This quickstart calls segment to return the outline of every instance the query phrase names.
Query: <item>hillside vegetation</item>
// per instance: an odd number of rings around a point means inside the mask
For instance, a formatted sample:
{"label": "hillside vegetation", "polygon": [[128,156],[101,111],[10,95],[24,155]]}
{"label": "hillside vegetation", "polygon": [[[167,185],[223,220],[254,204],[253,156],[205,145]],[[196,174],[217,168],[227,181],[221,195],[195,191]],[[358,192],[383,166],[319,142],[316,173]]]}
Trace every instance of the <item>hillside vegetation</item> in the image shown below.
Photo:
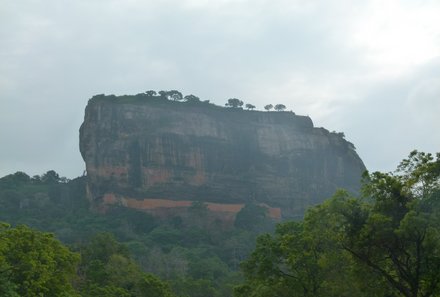
{"label": "hillside vegetation", "polygon": [[41,176],[30,177],[20,172],[0,178],[0,219],[11,224],[3,223],[0,228],[0,296],[233,296],[239,297],[300,296],[336,297],[345,296],[390,296],[421,297],[440,296],[440,154],[432,155],[414,151],[405,159],[394,173],[377,172],[364,174],[362,193],[357,198],[342,189],[324,203],[309,209],[302,220],[282,222],[272,233],[273,222],[265,217],[264,209],[255,205],[247,205],[238,215],[234,227],[222,229],[204,223],[208,213],[203,203],[195,203],[191,208],[193,215],[183,219],[158,220],[145,213],[116,207],[104,215],[89,211],[83,177],[68,181],[51,170]]}
{"label": "hillside vegetation", "polygon": [[[146,213],[120,207],[111,207],[105,215],[91,211],[85,193],[85,176],[70,180],[62,178],[54,171],[49,171],[43,175],[30,177],[22,171],[0,178],[0,220],[19,227],[3,227],[2,231],[5,237],[12,233],[26,232],[44,237],[49,235],[35,230],[54,233],[51,240],[60,240],[74,252],[81,254],[81,261],[74,255],[71,264],[79,279],[72,279],[72,285],[85,296],[105,296],[103,291],[128,290],[135,285],[113,280],[130,272],[136,275],[123,276],[138,279],[151,277],[151,273],[166,281],[178,296],[232,296],[232,287],[240,281],[239,263],[252,251],[256,237],[259,233],[272,230],[275,222],[266,217],[265,208],[251,204],[247,205],[239,212],[234,226],[224,229],[214,224],[207,224],[209,213],[205,205],[196,201],[190,208],[188,217],[174,217],[165,220],[157,219]],[[84,292],[101,292],[94,295],[84,295]],[[133,293],[129,296],[146,296]],[[32,228],[19,226],[23,224]]]}

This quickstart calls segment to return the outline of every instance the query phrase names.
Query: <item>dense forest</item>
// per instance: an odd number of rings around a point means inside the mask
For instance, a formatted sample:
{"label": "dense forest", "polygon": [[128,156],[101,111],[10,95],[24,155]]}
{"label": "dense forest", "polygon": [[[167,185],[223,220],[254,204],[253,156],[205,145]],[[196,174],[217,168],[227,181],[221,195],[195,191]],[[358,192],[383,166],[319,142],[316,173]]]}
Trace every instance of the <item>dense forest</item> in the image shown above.
{"label": "dense forest", "polygon": [[85,192],[85,177],[67,180],[51,170],[40,176],[30,177],[22,171],[0,178],[0,233],[0,296],[180,296],[184,297],[213,296],[259,297],[280,296],[388,296],[427,297],[440,295],[440,156],[414,151],[402,162],[394,173],[364,173],[361,194],[355,197],[342,189],[322,204],[309,209],[302,220],[277,223],[266,217],[264,209],[256,205],[248,204],[238,214],[234,226],[227,228],[205,223],[209,213],[203,203],[194,203],[187,218],[159,219],[139,211],[116,207],[104,214],[90,211]]}
{"label": "dense forest", "polygon": [[[47,245],[57,245],[57,250],[69,259],[69,273],[72,287],[83,296],[157,296],[138,288],[147,285],[138,283],[148,277],[156,281],[163,280],[164,287],[169,288],[178,296],[231,296],[233,287],[242,280],[239,265],[253,249],[255,240],[259,233],[273,231],[275,222],[265,216],[265,208],[251,204],[247,205],[237,214],[235,225],[227,228],[214,224],[207,224],[209,212],[202,202],[194,202],[188,211],[191,215],[185,218],[177,217],[162,220],[140,211],[115,206],[104,214],[91,211],[86,196],[86,176],[70,180],[59,176],[55,171],[51,170],[40,176],[31,177],[21,171],[0,179],[0,221],[7,222],[1,228],[2,243],[0,260],[5,269],[0,267],[1,279],[10,281],[15,285],[20,296],[35,292],[35,296],[46,295],[54,288],[46,288],[47,283],[41,284],[41,291],[33,288],[19,286],[27,281],[20,276],[16,278],[15,273],[10,267],[15,266],[14,261],[28,261],[26,260],[8,260],[19,256],[11,253],[19,252],[16,245],[31,245],[25,249],[44,251],[46,243],[40,241],[34,248],[21,234],[43,239],[51,235],[42,232],[54,233]],[[35,267],[36,271],[29,271],[25,273],[40,273],[38,269],[50,270],[55,268]],[[45,257],[34,260],[44,266]],[[58,249],[61,243],[70,249]],[[60,296],[57,290],[51,296]],[[57,262],[58,256],[50,260]],[[53,282],[48,275],[47,282]],[[14,243],[19,238],[24,241]]]}

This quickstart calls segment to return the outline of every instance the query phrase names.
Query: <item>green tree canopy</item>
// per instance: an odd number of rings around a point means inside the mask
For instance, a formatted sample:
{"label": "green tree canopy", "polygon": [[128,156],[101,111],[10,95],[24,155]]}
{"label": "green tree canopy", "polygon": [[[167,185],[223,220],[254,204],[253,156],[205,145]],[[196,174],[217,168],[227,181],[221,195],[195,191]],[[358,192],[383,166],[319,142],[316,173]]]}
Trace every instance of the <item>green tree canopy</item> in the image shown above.
{"label": "green tree canopy", "polygon": [[267,208],[254,204],[247,204],[237,213],[234,224],[235,227],[247,230],[259,230],[264,229],[263,226],[268,223],[269,219],[267,217]]}
{"label": "green tree canopy", "polygon": [[250,296],[275,296],[286,297],[290,296],[313,297],[326,296],[324,297],[359,296],[371,297],[375,296],[371,291],[365,292],[355,285],[355,276],[351,269],[353,262],[349,254],[338,247],[333,230],[328,228],[334,220],[333,215],[328,215],[328,211],[332,206],[329,202],[314,208],[307,213],[304,222],[287,222],[278,225],[274,235],[267,234],[260,236],[257,240],[256,249],[247,260],[243,262],[241,266],[247,280],[245,284],[235,289],[235,296],[239,297]]}
{"label": "green tree canopy", "polygon": [[198,103],[200,102],[200,98],[194,95],[190,94],[191,95],[186,95],[184,98],[185,101],[189,103]]}
{"label": "green tree canopy", "polygon": [[163,99],[168,99],[168,92],[164,90],[162,90],[158,92],[159,96]]}
{"label": "green tree canopy", "polygon": [[44,174],[42,175],[41,180],[43,183],[50,184],[55,184],[59,182],[60,181],[60,177],[58,173],[53,170],[49,170]]}
{"label": "green tree canopy", "polygon": [[102,233],[96,235],[89,243],[81,247],[81,251],[82,259],[80,269],[83,278],[80,283],[82,296],[126,296],[135,297],[139,296],[170,297],[174,296],[168,284],[153,275],[142,272],[140,268],[130,257],[127,248],[116,240],[110,233]]}
{"label": "green tree canopy", "polygon": [[[76,265],[79,261],[79,255],[72,252],[55,239],[52,234],[35,231],[23,225],[13,228],[3,223],[0,228],[0,288],[1,296],[77,296],[72,286],[72,281],[76,272]],[[7,279],[7,283],[3,282]]]}
{"label": "green tree canopy", "polygon": [[345,229],[341,234],[341,244],[358,262],[364,265],[387,281],[392,289],[403,296],[410,297],[421,297],[438,296],[440,287],[440,190],[439,186],[440,174],[440,154],[435,158],[430,154],[414,151],[400,165],[396,174],[376,172],[365,176],[366,181],[363,190],[365,203],[358,202],[351,212],[340,212],[341,218],[340,222]]}
{"label": "green tree canopy", "polygon": [[268,111],[272,109],[273,107],[273,105],[271,104],[267,104],[269,105],[265,105],[264,108],[267,112]]}
{"label": "green tree canopy", "polygon": [[248,103],[248,104],[245,105],[245,106],[248,110],[252,110],[256,108],[254,105]]}
{"label": "green tree canopy", "polygon": [[[166,91],[162,90],[158,92],[158,93],[161,98],[175,101],[179,101],[183,100],[183,96],[182,93],[177,90],[172,90]],[[149,92],[151,92],[150,90]]]}
{"label": "green tree canopy", "polygon": [[276,104],[274,107],[275,110],[278,111],[284,111],[286,108],[286,106],[282,104]]}
{"label": "green tree canopy", "polygon": [[244,103],[240,100],[236,98],[231,98],[227,100],[229,101],[224,105],[226,106],[234,108],[242,107]]}
{"label": "green tree canopy", "polygon": [[377,172],[365,174],[361,197],[355,198],[344,191],[339,191],[329,200],[307,212],[302,222],[289,222],[279,225],[274,236],[264,235],[258,238],[256,249],[248,260],[243,263],[243,270],[247,280],[245,284],[236,288],[236,296],[382,296],[428,297],[440,295],[440,154],[434,155],[414,151],[400,165],[394,174]]}
{"label": "green tree canopy", "polygon": [[14,185],[19,185],[27,183],[30,181],[30,177],[26,173],[19,171],[16,172],[16,173],[5,176],[0,179],[1,184],[3,185],[7,185],[7,183],[10,183]]}
{"label": "green tree canopy", "polygon": [[179,101],[183,100],[183,96],[182,93],[176,90],[171,90],[167,92],[168,99],[175,101]]}
{"label": "green tree canopy", "polygon": [[151,97],[156,96],[157,92],[156,94],[156,91],[153,90],[149,90],[145,92],[148,97]]}

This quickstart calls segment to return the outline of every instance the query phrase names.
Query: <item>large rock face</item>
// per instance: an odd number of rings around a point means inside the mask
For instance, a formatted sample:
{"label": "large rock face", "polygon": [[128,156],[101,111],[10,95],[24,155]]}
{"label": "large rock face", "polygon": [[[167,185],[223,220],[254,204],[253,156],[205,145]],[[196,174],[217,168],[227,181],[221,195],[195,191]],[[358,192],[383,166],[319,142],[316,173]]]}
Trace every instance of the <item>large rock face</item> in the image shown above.
{"label": "large rock face", "polygon": [[339,134],[329,132],[322,128],[314,128],[310,118],[289,112],[263,112],[224,108],[205,103],[196,104],[173,102],[157,97],[135,96],[118,97],[100,95],[91,99],[86,107],[85,118],[80,130],[80,148],[87,170],[89,196],[97,207],[106,203],[120,203],[127,206],[127,201],[140,200],[202,201],[216,204],[241,205],[248,203],[264,204],[281,211],[283,218],[301,216],[308,206],[319,203],[332,195],[338,187],[357,192],[361,175],[365,168],[352,145]]}

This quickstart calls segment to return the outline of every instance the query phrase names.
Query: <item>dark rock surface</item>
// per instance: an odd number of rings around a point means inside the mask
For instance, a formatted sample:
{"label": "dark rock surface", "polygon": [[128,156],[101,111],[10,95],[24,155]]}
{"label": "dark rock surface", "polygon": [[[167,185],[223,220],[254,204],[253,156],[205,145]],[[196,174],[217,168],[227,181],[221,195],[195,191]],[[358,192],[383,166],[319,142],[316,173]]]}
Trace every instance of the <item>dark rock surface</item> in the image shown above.
{"label": "dark rock surface", "polygon": [[143,95],[116,97],[99,95],[91,99],[86,108],[84,122],[80,129],[80,151],[86,163],[89,198],[97,205],[102,202],[102,197],[108,193],[140,199],[160,199],[202,201],[218,203],[265,203],[270,206],[281,208],[283,218],[300,217],[308,206],[319,203],[332,195],[337,188],[344,188],[354,192],[359,190],[361,174],[366,168],[354,150],[354,146],[339,134],[329,132],[323,128],[315,128],[310,117],[296,115],[292,112],[266,112],[224,108],[205,103],[172,102],[159,97],[148,97]]}

